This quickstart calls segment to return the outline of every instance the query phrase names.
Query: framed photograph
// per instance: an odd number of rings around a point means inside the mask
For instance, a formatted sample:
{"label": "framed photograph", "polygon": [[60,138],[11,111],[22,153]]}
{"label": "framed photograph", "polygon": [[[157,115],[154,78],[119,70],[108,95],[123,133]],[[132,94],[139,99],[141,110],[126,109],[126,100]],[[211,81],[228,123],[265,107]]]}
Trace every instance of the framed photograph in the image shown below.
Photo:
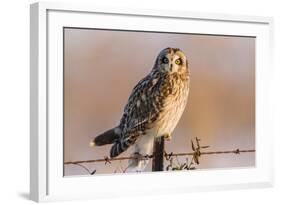
{"label": "framed photograph", "polygon": [[37,3],[31,5],[31,64],[31,103],[30,198],[35,201],[69,200],[74,199],[92,199],[106,197],[198,191],[272,186],[273,181],[272,140],[272,130],[270,104],[270,83],[272,75],[272,28],[273,20],[269,17],[238,16],[206,13],[182,12],[114,8],[98,8],[93,5],[50,3]]}

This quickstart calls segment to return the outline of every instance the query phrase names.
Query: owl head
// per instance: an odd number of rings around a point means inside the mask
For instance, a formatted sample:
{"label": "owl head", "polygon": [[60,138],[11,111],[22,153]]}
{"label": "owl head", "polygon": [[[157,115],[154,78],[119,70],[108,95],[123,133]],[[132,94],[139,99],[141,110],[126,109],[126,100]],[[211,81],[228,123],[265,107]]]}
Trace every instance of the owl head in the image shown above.
{"label": "owl head", "polygon": [[156,69],[161,72],[166,73],[182,73],[187,72],[188,67],[188,63],[185,55],[180,49],[176,48],[166,48],[161,51],[158,56],[155,63],[154,69]]}

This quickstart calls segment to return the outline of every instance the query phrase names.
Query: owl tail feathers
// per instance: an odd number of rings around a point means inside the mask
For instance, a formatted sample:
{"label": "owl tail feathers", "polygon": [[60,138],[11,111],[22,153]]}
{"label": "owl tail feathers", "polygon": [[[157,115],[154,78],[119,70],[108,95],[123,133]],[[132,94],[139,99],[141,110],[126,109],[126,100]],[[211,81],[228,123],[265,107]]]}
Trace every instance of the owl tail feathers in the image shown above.
{"label": "owl tail feathers", "polygon": [[126,140],[127,141],[121,140],[117,140],[113,146],[112,147],[110,151],[110,157],[112,158],[116,157],[126,150],[128,149],[128,148],[132,143],[130,141]]}
{"label": "owl tail feathers", "polygon": [[115,127],[95,137],[95,139],[90,142],[90,146],[92,147],[96,146],[100,146],[108,144],[112,144],[117,141],[120,137],[120,129],[119,127]]}

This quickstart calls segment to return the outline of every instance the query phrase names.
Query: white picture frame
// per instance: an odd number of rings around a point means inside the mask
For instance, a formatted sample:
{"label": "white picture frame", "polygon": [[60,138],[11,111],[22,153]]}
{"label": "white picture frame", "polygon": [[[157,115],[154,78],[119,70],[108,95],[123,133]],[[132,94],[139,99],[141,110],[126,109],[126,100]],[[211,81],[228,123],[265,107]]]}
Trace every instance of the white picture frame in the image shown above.
{"label": "white picture frame", "polygon": [[[270,106],[270,99],[269,95],[271,83],[272,69],[273,19],[269,17],[245,16],[206,13],[165,11],[116,8],[98,8],[94,5],[58,3],[44,3],[31,4],[30,26],[31,78],[30,89],[31,93],[30,166],[30,198],[35,201],[44,201],[82,199],[92,199],[104,197],[126,196],[148,194],[178,193],[182,192],[244,188],[273,186],[273,162],[272,157],[273,139]],[[62,67],[63,63],[62,52],[63,47],[62,40],[63,27],[69,26],[76,27],[134,30],[167,31],[165,24],[171,24],[169,31],[210,34],[256,36],[256,162],[256,166],[252,168],[239,168],[224,170],[203,170],[191,172],[155,173],[116,175],[101,175],[93,177],[63,177],[63,140],[62,131],[63,121],[62,98],[63,94],[62,83]],[[184,30],[180,27],[173,27],[172,25],[185,24]],[[178,183],[186,180],[189,183]]]}

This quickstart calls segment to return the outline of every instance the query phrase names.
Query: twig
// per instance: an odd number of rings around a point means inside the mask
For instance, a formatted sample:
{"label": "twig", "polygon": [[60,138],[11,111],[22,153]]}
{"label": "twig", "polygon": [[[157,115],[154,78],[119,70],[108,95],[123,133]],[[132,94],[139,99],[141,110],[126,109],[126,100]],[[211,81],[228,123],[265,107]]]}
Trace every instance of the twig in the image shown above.
{"label": "twig", "polygon": [[82,167],[84,169],[91,175],[95,174],[96,170],[92,171],[92,172],[85,166],[81,164],[77,163],[73,163],[73,165],[76,165]]}

